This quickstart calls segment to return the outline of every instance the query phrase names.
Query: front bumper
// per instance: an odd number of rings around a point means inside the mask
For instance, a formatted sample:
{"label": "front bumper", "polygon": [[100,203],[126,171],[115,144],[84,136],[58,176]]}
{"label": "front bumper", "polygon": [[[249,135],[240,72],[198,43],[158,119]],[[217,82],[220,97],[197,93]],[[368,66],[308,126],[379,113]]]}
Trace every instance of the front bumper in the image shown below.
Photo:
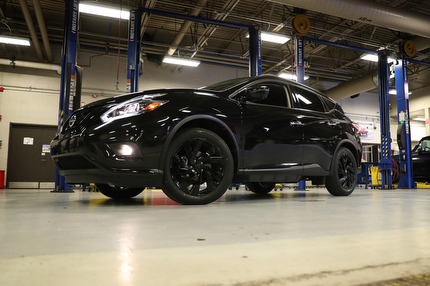
{"label": "front bumper", "polygon": [[104,124],[100,122],[85,125],[85,121],[80,122],[76,129],[66,128],[51,141],[51,156],[57,167],[60,175],[64,176],[67,183],[85,183],[108,184],[123,187],[161,187],[163,174],[159,167],[163,143],[167,135],[167,128],[160,127],[156,120],[146,117],[144,128],[138,126],[142,119],[136,118],[125,121],[118,120],[109,124]]}

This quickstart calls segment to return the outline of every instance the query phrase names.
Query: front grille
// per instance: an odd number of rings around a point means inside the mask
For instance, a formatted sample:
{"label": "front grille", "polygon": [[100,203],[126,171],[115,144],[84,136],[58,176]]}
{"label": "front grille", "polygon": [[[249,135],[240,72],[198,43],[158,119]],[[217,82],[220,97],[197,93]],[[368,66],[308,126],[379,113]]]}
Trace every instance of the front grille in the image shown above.
{"label": "front grille", "polygon": [[91,113],[93,113],[93,109],[85,109],[74,113],[72,116],[74,115],[76,116],[76,120],[72,127],[69,126],[69,124],[70,118],[66,121],[63,127],[63,133],[80,134],[88,127],[90,123],[94,123],[93,116],[91,116]]}
{"label": "front grille", "polygon": [[69,156],[61,157],[56,160],[58,167],[63,170],[70,170],[89,169],[93,169],[97,168],[95,165],[82,156],[76,155],[74,156]]}

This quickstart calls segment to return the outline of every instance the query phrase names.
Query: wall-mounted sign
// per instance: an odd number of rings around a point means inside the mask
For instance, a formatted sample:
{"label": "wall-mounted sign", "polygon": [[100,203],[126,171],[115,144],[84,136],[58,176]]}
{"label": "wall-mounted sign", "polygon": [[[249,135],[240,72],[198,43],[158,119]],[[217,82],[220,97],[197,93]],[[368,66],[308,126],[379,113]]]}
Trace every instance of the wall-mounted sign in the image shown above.
{"label": "wall-mounted sign", "polygon": [[42,153],[50,153],[50,145],[48,144],[43,144],[42,147]]}
{"label": "wall-mounted sign", "polygon": [[33,145],[34,143],[34,138],[28,137],[24,137],[23,142],[24,145]]}

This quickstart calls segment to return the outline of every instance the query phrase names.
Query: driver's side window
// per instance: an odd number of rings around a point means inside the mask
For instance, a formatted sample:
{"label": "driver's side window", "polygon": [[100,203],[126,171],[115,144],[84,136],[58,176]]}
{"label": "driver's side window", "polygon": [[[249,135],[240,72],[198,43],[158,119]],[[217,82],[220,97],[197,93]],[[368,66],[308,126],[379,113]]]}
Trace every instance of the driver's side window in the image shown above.
{"label": "driver's side window", "polygon": [[430,152],[430,140],[424,140],[420,142],[415,150],[415,152],[419,153]]}
{"label": "driver's side window", "polygon": [[[247,100],[254,103],[270,105],[281,107],[290,107],[290,104],[288,104],[287,95],[287,91],[285,86],[276,84],[257,84],[252,86],[247,89],[249,95]],[[258,92],[265,95],[264,96],[260,96],[257,98],[255,98],[251,95]]]}
{"label": "driver's side window", "polygon": [[430,140],[424,140],[420,143],[422,143],[420,147],[421,147],[421,151],[424,152],[430,152]]}

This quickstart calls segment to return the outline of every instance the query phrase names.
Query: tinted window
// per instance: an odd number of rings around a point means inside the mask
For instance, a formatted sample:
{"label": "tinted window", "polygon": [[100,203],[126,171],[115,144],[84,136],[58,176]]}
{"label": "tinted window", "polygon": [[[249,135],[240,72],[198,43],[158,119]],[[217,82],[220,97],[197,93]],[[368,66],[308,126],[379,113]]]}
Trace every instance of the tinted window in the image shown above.
{"label": "tinted window", "polygon": [[255,103],[271,105],[277,106],[288,107],[290,106],[287,99],[287,90],[285,86],[276,84],[260,84],[251,86],[247,89],[249,93],[256,91],[264,92],[265,94],[264,98],[260,99],[256,99],[249,96],[247,100]]}
{"label": "tinted window", "polygon": [[293,94],[293,95],[296,99],[300,105],[300,108],[312,110],[316,111],[325,112],[325,110],[321,101],[318,95],[317,94],[299,87],[291,85],[290,87]]}
{"label": "tinted window", "polygon": [[414,153],[421,152],[430,152],[430,139],[424,139],[415,147],[413,151]]}

